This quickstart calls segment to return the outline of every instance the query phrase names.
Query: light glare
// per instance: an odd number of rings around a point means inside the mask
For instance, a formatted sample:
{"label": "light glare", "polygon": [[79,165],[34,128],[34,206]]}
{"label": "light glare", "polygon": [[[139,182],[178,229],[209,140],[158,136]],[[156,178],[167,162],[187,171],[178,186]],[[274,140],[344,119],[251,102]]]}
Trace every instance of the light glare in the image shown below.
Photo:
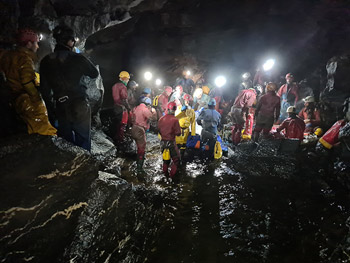
{"label": "light glare", "polygon": [[264,71],[268,71],[272,69],[275,63],[275,60],[274,59],[270,59],[266,61],[263,66]]}
{"label": "light glare", "polygon": [[151,80],[153,76],[151,72],[146,72],[145,71],[144,76],[147,81]]}
{"label": "light glare", "polygon": [[160,79],[156,79],[155,85],[156,84],[158,86],[160,86],[162,82]]}
{"label": "light glare", "polygon": [[226,83],[226,78],[223,76],[218,76],[215,80],[215,82],[216,86],[220,88],[221,87],[225,85]]}

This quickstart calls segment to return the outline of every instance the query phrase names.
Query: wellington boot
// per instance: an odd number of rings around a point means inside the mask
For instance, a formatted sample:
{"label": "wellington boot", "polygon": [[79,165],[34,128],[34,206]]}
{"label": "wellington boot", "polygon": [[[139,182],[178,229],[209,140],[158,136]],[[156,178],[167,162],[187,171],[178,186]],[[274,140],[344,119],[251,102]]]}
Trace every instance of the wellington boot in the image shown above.
{"label": "wellington boot", "polygon": [[143,170],[144,159],[138,159],[137,162],[137,172],[142,173],[146,172]]}

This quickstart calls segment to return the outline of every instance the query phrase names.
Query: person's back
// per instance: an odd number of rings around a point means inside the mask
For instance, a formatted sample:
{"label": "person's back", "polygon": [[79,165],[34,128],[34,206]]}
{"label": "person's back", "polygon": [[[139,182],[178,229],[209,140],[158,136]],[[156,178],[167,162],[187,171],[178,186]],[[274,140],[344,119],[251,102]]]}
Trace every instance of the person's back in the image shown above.
{"label": "person's back", "polygon": [[247,108],[252,107],[256,99],[256,91],[253,89],[246,89],[241,91],[235,100],[234,103],[233,107],[240,108]]}
{"label": "person's back", "polygon": [[58,45],[53,53],[46,56],[42,61],[40,65],[42,87],[43,93],[47,92],[51,87],[57,99],[63,96],[67,96],[73,98],[86,98],[86,88],[80,82],[83,75],[93,78],[97,77],[99,73],[95,66],[86,58],[81,54],[75,53],[63,46]]}
{"label": "person's back", "polygon": [[261,97],[257,105],[257,110],[261,115],[268,116],[274,116],[275,113],[280,111],[280,99],[276,94],[274,91],[268,91],[266,94]]}
{"label": "person's back", "polygon": [[159,132],[162,138],[162,140],[169,141],[175,141],[175,136],[179,135],[182,133],[181,132],[178,119],[173,115],[167,114],[160,118],[158,122],[158,126]]}
{"label": "person's back", "polygon": [[198,118],[198,120],[202,120],[202,123],[203,129],[214,134],[218,133],[217,132],[217,128],[220,123],[221,117],[220,113],[218,112],[214,109],[206,109],[202,110]]}
{"label": "person's back", "polygon": [[91,111],[90,106],[87,100],[86,88],[81,81],[83,75],[93,78],[97,77],[99,73],[95,66],[86,58],[83,55],[72,52],[75,42],[74,31],[70,28],[64,25],[55,27],[54,34],[57,44],[54,52],[48,55],[42,60],[40,65],[41,75],[41,87],[42,93],[49,110],[49,115],[52,119],[55,117],[58,123],[58,135],[90,152],[91,147]]}
{"label": "person's back", "polygon": [[277,131],[282,131],[284,128],[285,130],[285,137],[288,139],[296,139],[303,140],[305,125],[304,121],[299,118],[299,117],[295,115],[296,116],[290,117],[289,117],[283,121],[279,128],[277,128]]}

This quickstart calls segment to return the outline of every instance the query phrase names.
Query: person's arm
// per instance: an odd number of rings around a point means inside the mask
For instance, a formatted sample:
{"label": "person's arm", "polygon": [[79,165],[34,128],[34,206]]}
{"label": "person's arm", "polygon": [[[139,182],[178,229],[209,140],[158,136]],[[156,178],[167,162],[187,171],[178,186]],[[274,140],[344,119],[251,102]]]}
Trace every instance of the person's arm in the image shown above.
{"label": "person's arm", "polygon": [[76,66],[81,66],[83,69],[83,73],[85,76],[89,76],[91,78],[97,78],[99,74],[99,72],[93,63],[87,58],[83,55],[81,54],[77,54],[80,58],[80,63]]}
{"label": "person's arm", "polygon": [[121,87],[120,96],[121,101],[124,106],[125,106],[128,111],[132,110],[131,109],[130,106],[128,102],[128,96],[127,89],[123,84],[123,87]]}
{"label": "person's arm", "polygon": [[264,97],[261,97],[258,101],[255,112],[255,116],[257,117],[260,111],[263,101],[264,101]]}
{"label": "person's arm", "polygon": [[23,57],[20,62],[19,69],[18,67],[20,80],[23,87],[26,92],[30,97],[31,100],[36,101],[41,99],[40,94],[36,86],[35,85],[35,74],[33,61],[28,57]]}
{"label": "person's arm", "polygon": [[281,97],[283,93],[283,91],[284,85],[282,85],[279,89],[277,93],[275,94],[280,97]]}
{"label": "person's arm", "polygon": [[194,136],[196,135],[196,127],[195,114],[194,110],[191,110],[191,114],[190,118],[191,124],[191,135]]}
{"label": "person's arm", "polygon": [[281,124],[276,130],[277,132],[281,132],[283,130],[287,127],[287,122],[285,119]]}
{"label": "person's arm", "polygon": [[281,104],[280,100],[279,100],[276,106],[275,110],[275,114],[274,118],[275,116],[274,120],[277,121],[279,118],[280,112]]}
{"label": "person's arm", "polygon": [[174,122],[174,130],[175,136],[180,136],[181,134],[181,128],[179,124],[179,122],[176,118],[176,122]]}
{"label": "person's arm", "polygon": [[296,83],[294,88],[295,102],[296,105],[297,101],[299,101],[299,87]]}

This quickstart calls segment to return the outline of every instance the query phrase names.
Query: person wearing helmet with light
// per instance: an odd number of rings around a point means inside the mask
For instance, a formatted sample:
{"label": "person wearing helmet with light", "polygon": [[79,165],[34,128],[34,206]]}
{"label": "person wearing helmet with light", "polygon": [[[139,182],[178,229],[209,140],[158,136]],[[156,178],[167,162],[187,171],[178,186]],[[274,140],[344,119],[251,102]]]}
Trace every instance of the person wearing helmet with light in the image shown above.
{"label": "person wearing helmet with light", "polygon": [[172,91],[172,87],[168,86],[166,86],[163,93],[160,96],[159,94],[158,100],[157,111],[159,112],[159,116],[161,116],[165,115],[167,108],[168,103],[169,101],[169,97],[171,96],[173,89]]}
{"label": "person wearing helmet with light", "polygon": [[49,115],[51,119],[56,119],[58,124],[58,135],[78,146],[90,151],[91,149],[91,109],[88,101],[87,88],[81,80],[84,75],[94,79],[98,77],[99,72],[95,66],[90,60],[80,53],[76,53],[73,51],[76,41],[76,36],[73,29],[65,25],[59,25],[53,31],[53,36],[56,41],[54,52],[46,56],[41,62],[40,66],[42,94],[49,109]]}
{"label": "person wearing helmet with light", "polygon": [[137,170],[141,173],[143,170],[143,165],[145,157],[146,141],[146,132],[150,127],[150,121],[155,120],[157,118],[155,109],[151,107],[152,102],[150,98],[144,96],[141,100],[139,105],[133,109],[132,113],[133,119],[133,125],[131,131],[132,138],[135,140],[137,147]]}
{"label": "person wearing helmet with light", "polygon": [[172,102],[174,101],[178,107],[184,105],[184,101],[183,98],[186,93],[184,92],[183,91],[183,87],[179,85],[175,87],[175,91],[171,96],[169,101]]}
{"label": "person wearing helmet with light", "polygon": [[251,79],[251,74],[249,72],[245,72],[242,76],[242,82],[239,87],[238,92],[238,93],[245,89],[253,88],[253,83]]}
{"label": "person wearing helmet with light", "polygon": [[305,125],[304,121],[297,116],[295,107],[294,106],[290,106],[287,110],[288,118],[284,120],[281,124],[276,130],[277,133],[279,133],[284,130],[285,130],[285,138],[290,139],[298,139],[302,142],[304,135]]}
{"label": "person wearing helmet with light", "polygon": [[120,147],[125,146],[123,145],[125,130],[126,132],[127,119],[128,113],[131,109],[128,101],[128,97],[127,86],[130,79],[130,74],[126,71],[121,71],[119,74],[119,81],[113,85],[112,90],[112,94],[113,96],[115,113],[117,118],[116,129],[116,133],[114,137],[115,144]]}
{"label": "person wearing helmet with light", "polygon": [[182,77],[177,78],[176,81],[175,86],[180,86],[182,87],[184,92],[188,94],[192,94],[193,90],[194,92],[195,85],[194,81],[191,78],[191,72],[188,70],[184,69],[182,72]]}
{"label": "person wearing helmet with light", "polygon": [[214,157],[214,149],[217,137],[218,126],[219,126],[221,121],[221,117],[220,113],[215,110],[216,103],[215,99],[211,99],[208,104],[208,109],[203,109],[200,113],[197,120],[197,124],[202,126],[201,139],[202,142],[207,144],[209,147],[209,156]]}
{"label": "person wearing helmet with light", "polygon": [[[171,160],[165,160],[163,158],[163,173],[167,176],[174,178],[180,162],[180,153],[175,140],[176,136],[181,135],[181,130],[178,119],[174,115],[177,107],[175,102],[169,102],[167,106],[167,114],[161,117],[158,122],[158,126],[159,132],[161,136],[161,151],[163,154],[165,150],[169,150]],[[170,173],[168,171],[171,161],[172,163]]]}
{"label": "person wearing helmet with light", "polygon": [[186,150],[186,145],[188,137],[191,131],[191,135],[194,136],[196,135],[196,129],[195,112],[191,107],[192,98],[189,94],[185,94],[184,99],[184,101],[185,105],[183,105],[180,112],[176,114],[176,118],[180,121],[179,122],[181,129],[181,135],[176,137],[176,143],[180,150],[181,158],[182,159],[183,159],[185,150]]}
{"label": "person wearing helmet with light", "polygon": [[230,115],[234,126],[233,125],[232,134],[232,141],[234,145],[237,145],[241,140],[241,132],[243,128],[247,118],[249,114],[250,108],[255,104],[257,95],[255,89],[251,88],[247,89],[245,89],[240,92],[236,98],[233,105],[231,109]]}
{"label": "person wearing helmet with light", "polygon": [[267,84],[266,90],[267,88],[267,93],[260,98],[257,105],[255,112],[256,125],[253,134],[253,139],[256,143],[258,140],[262,130],[264,137],[267,137],[272,127],[274,122],[277,121],[280,113],[280,98],[276,94],[277,85],[271,82]]}
{"label": "person wearing helmet with light", "polygon": [[[3,72],[6,79],[3,87],[8,90],[8,98],[1,98],[9,105],[11,105],[26,125],[28,134],[56,135],[57,130],[50,124],[48,117],[47,109],[38,90],[38,85],[34,68],[34,62],[38,48],[39,37],[37,33],[30,29],[19,29],[17,37],[17,47],[15,50],[5,51],[2,55],[0,61],[0,72]],[[12,120],[8,121],[12,124]],[[4,122],[2,125],[6,125]]]}
{"label": "person wearing helmet with light", "polygon": [[305,133],[306,132],[312,132],[315,128],[321,124],[320,110],[316,108],[315,100],[313,96],[308,96],[302,100],[304,100],[304,108],[299,112],[298,116],[302,119],[303,119],[306,125]]}
{"label": "person wearing helmet with light", "polygon": [[209,94],[210,94],[211,89],[210,89],[209,85],[203,85],[201,88],[201,92],[197,92],[201,95],[198,99],[194,101],[195,105],[194,109],[199,109],[203,107],[204,108],[208,108],[208,104],[211,98]]}
{"label": "person wearing helmet with light", "polygon": [[295,106],[297,101],[299,100],[299,94],[298,96],[299,89],[298,85],[294,82],[294,77],[291,72],[285,75],[286,83],[287,84],[282,85],[279,89],[277,93],[277,96],[279,96],[281,100],[281,105],[279,121],[283,121],[287,116],[286,111],[289,106]]}
{"label": "person wearing helmet with light", "polygon": [[127,87],[128,97],[128,101],[130,108],[134,108],[137,104],[137,94],[136,96],[137,91],[137,87],[139,86],[137,82],[132,80],[130,82],[129,80]]}

